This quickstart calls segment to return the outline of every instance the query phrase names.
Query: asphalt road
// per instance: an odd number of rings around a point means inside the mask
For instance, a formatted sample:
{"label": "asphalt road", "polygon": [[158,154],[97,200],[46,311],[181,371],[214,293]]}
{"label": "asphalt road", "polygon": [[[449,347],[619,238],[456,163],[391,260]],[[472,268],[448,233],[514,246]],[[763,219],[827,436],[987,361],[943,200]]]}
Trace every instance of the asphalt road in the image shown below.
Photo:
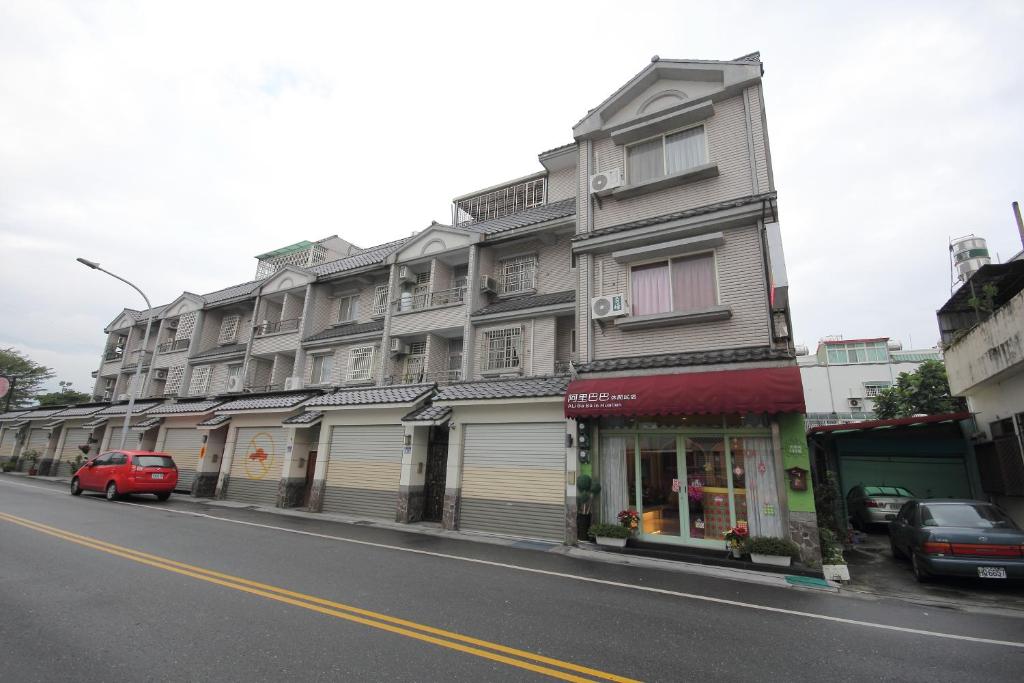
{"label": "asphalt road", "polygon": [[103,680],[515,680],[551,677],[572,680],[824,680],[1019,681],[1024,663],[1024,618],[1010,614],[960,611],[587,561],[560,554],[176,501],[161,503],[144,496],[119,505],[94,496],[70,497],[60,486],[0,475],[0,681]]}

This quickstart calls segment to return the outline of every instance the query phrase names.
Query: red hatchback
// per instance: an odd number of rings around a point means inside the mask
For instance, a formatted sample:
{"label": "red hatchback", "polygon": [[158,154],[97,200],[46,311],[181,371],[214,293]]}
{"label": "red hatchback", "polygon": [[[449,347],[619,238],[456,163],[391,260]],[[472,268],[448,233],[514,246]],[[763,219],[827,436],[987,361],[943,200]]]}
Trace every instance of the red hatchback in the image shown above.
{"label": "red hatchback", "polygon": [[161,501],[168,499],[177,483],[178,471],[173,459],[168,454],[148,451],[112,451],[101,455],[85,463],[73,476],[71,483],[71,494],[78,496],[83,490],[104,491],[108,500],[115,500],[126,493],[153,494]]}

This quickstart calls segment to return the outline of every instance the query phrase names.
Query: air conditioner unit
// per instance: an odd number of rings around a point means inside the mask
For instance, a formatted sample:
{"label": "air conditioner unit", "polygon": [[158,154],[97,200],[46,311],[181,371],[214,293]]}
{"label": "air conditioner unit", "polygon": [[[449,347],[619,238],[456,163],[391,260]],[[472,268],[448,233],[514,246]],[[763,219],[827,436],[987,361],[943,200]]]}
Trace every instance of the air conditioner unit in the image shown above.
{"label": "air conditioner unit", "polygon": [[852,397],[848,399],[849,405],[852,407],[859,407],[861,404],[861,399]]}
{"label": "air conditioner unit", "polygon": [[416,275],[409,266],[404,265],[399,267],[398,276],[399,280],[405,282],[414,283],[416,280]]}
{"label": "air conditioner unit", "polygon": [[597,320],[620,317],[628,314],[624,295],[619,294],[597,297],[591,299],[591,314],[593,319]]}
{"label": "air conditioner unit", "polygon": [[595,174],[591,176],[589,185],[591,193],[600,196],[605,196],[611,193],[611,191],[623,185],[622,171],[619,169],[612,169]]}
{"label": "air conditioner unit", "polygon": [[486,292],[493,293],[497,293],[497,282],[494,277],[486,275],[480,275],[480,290]]}
{"label": "air conditioner unit", "polygon": [[117,395],[117,400],[120,401],[124,401],[129,400],[129,394],[125,393],[124,393]]}
{"label": "air conditioner unit", "polygon": [[168,369],[154,369],[154,380],[166,380],[168,376]]}
{"label": "air conditioner unit", "polygon": [[243,390],[243,384],[241,376],[234,376],[228,378],[227,386],[227,390],[229,393],[240,392]]}
{"label": "air conditioner unit", "polygon": [[164,325],[164,329],[174,330],[178,329],[179,321],[176,317],[175,319],[171,319],[165,320]]}
{"label": "air conditioner unit", "polygon": [[390,339],[390,353],[397,355],[404,355],[409,353],[409,346],[402,342],[401,338],[395,337]]}
{"label": "air conditioner unit", "polygon": [[288,391],[300,389],[302,388],[302,379],[298,377],[289,377],[285,378],[284,385],[284,390]]}

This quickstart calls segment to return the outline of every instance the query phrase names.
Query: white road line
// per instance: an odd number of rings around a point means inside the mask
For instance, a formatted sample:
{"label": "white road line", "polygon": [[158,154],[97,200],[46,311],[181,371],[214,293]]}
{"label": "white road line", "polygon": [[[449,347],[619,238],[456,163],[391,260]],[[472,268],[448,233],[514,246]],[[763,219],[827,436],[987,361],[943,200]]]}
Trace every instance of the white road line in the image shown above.
{"label": "white road line", "polygon": [[[384,544],[240,520],[229,519],[207,514],[118,501],[119,504],[160,512],[169,512],[229,523],[255,527],[365,546],[465,562],[614,587],[646,592],[711,603],[851,625],[939,638],[1019,648],[1024,648],[1024,642],[1008,641],[945,633],[877,623],[787,609],[659,588],[633,585],[625,583],[480,559]],[[54,493],[37,486],[8,482],[2,483]]]}

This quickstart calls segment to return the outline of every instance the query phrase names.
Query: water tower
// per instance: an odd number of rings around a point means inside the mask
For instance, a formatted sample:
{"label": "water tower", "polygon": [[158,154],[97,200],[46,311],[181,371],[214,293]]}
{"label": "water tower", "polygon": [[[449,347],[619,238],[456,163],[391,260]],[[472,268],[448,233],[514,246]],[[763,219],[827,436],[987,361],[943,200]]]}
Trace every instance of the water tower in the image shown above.
{"label": "water tower", "polygon": [[983,266],[992,263],[985,239],[972,234],[951,240],[949,248],[952,260],[952,265],[956,272],[955,281],[965,282],[978,270]]}

